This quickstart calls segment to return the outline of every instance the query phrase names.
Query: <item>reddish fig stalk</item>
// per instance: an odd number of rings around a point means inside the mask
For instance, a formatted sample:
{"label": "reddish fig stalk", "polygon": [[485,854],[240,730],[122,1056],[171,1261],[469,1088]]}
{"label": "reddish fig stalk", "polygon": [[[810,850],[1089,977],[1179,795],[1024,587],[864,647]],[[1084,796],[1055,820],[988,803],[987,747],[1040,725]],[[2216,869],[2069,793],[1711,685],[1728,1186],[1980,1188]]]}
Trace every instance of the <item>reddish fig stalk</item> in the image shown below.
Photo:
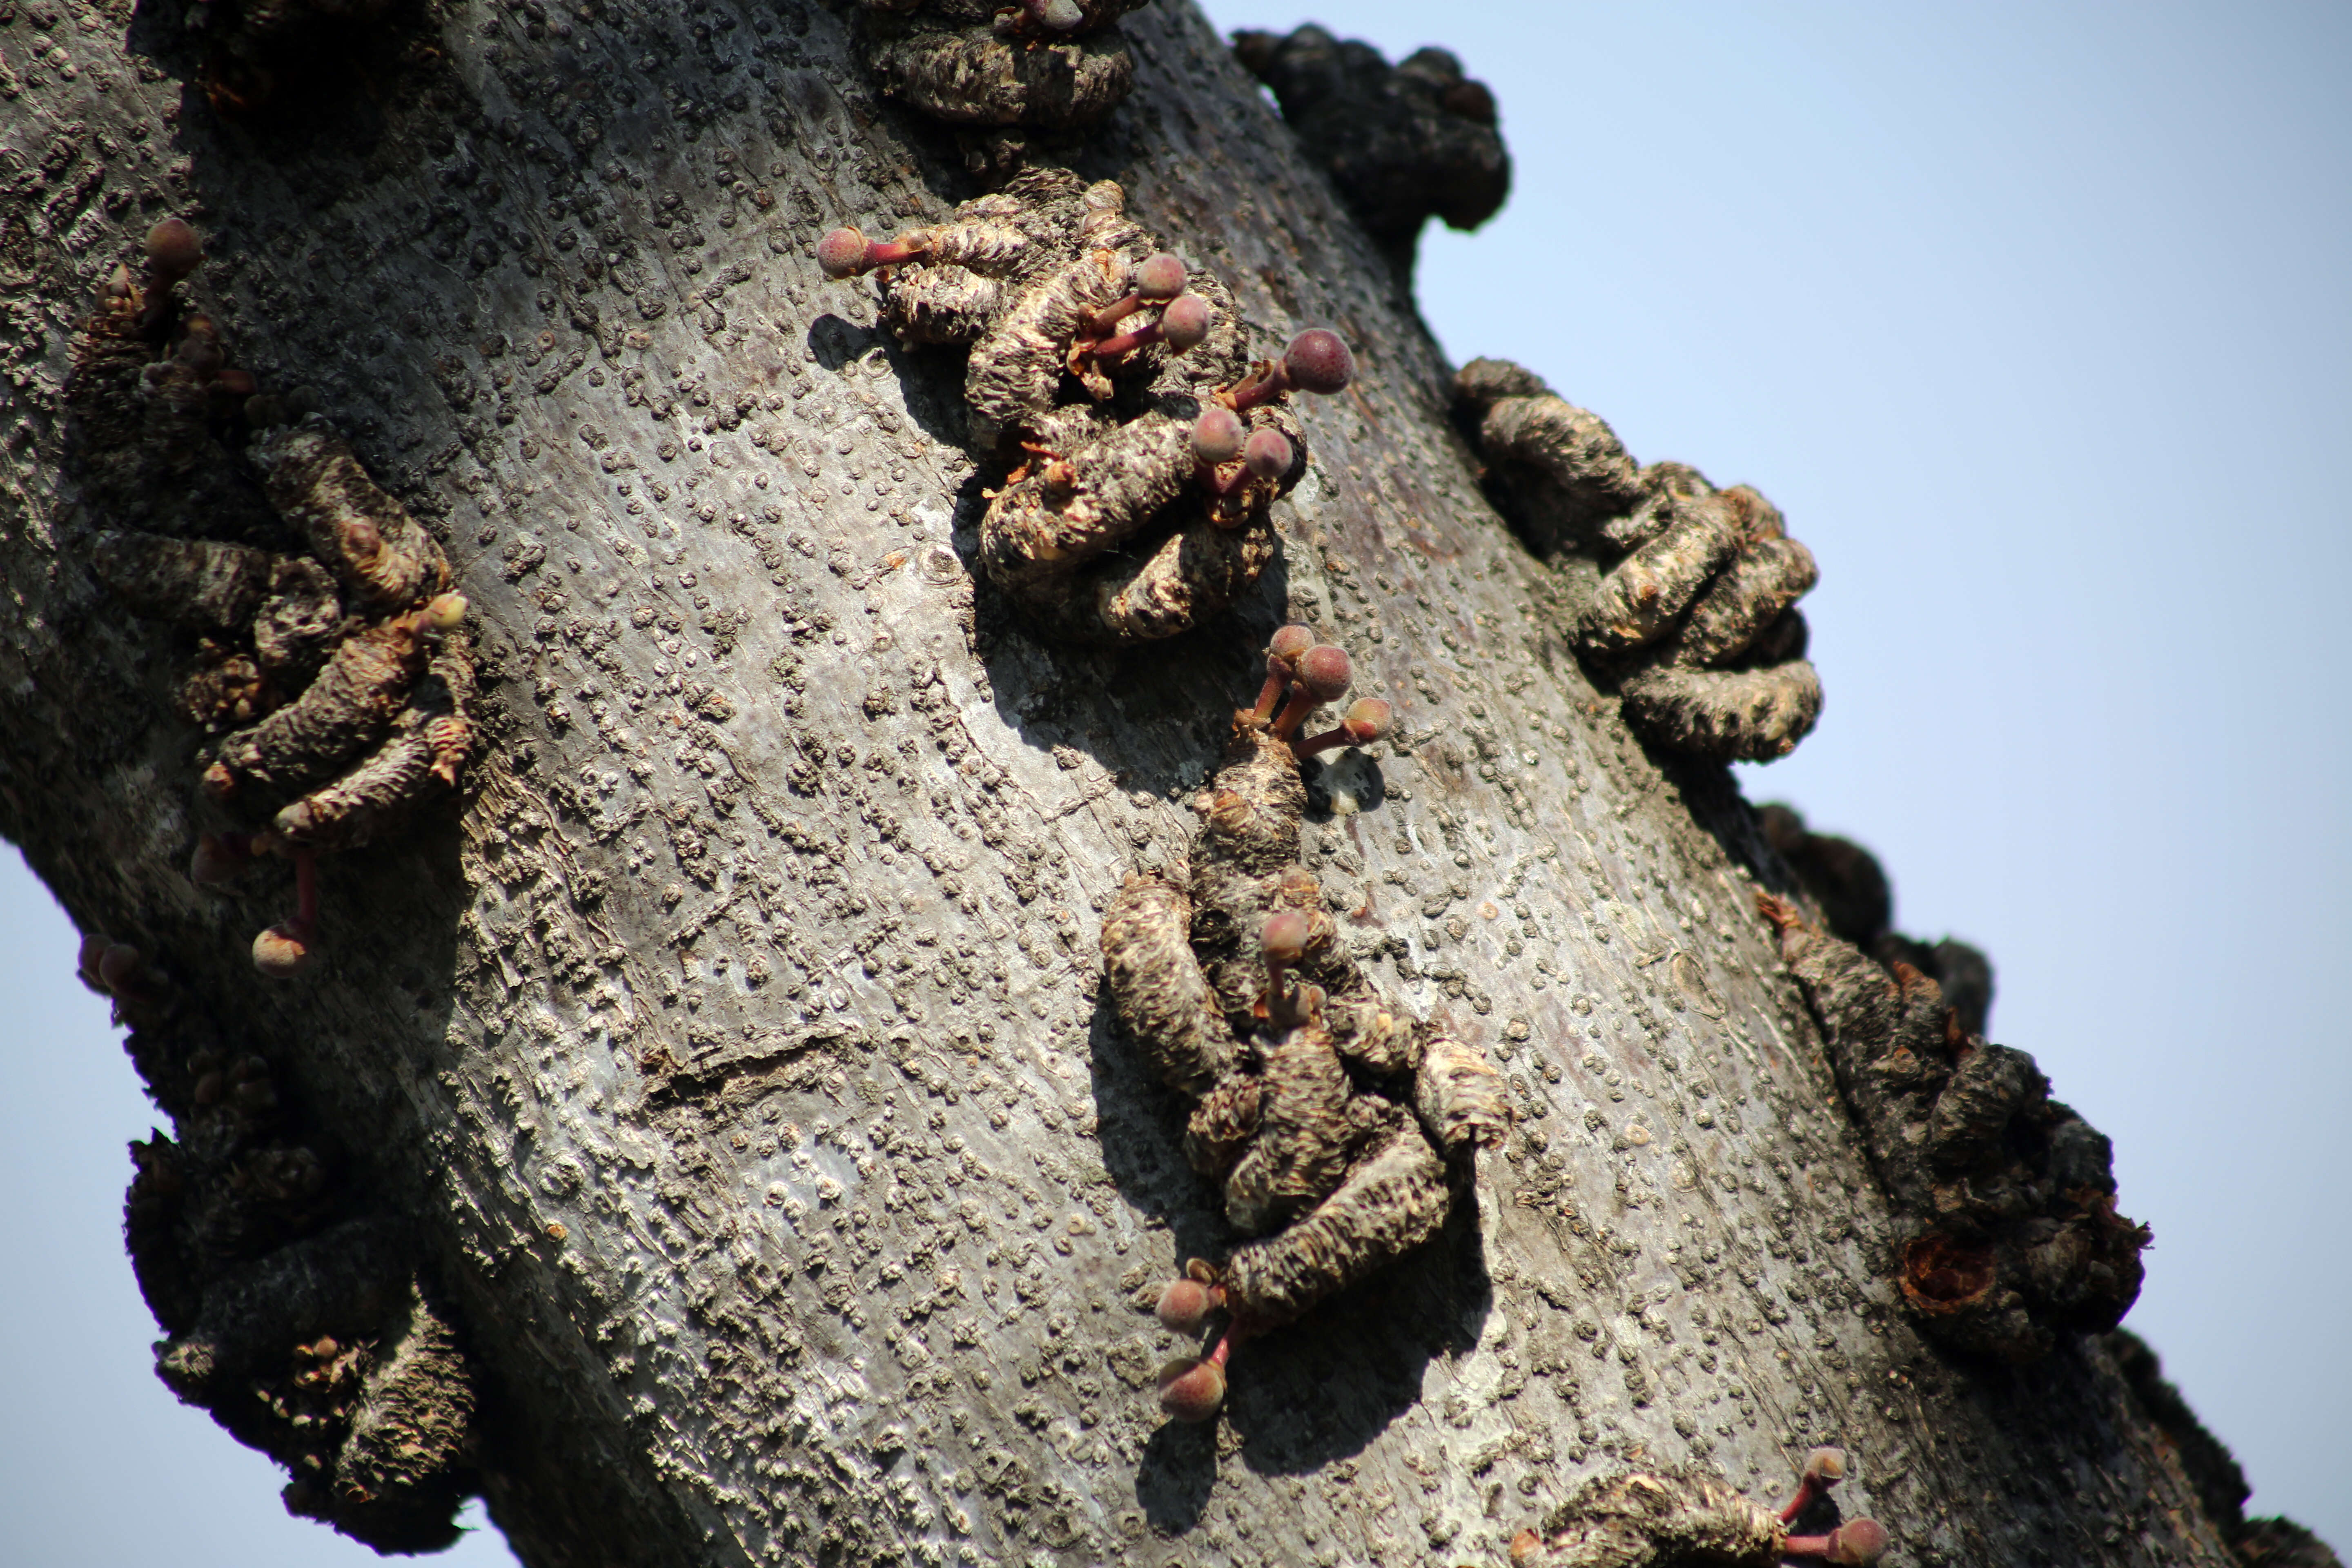
{"label": "reddish fig stalk", "polygon": [[1298,1021],[1300,997],[1289,984],[1291,969],[1302,960],[1312,931],[1306,912],[1296,909],[1280,910],[1266,920],[1262,931],[1262,951],[1268,973],[1269,987],[1265,1008],[1270,1021],[1282,1027]]}
{"label": "reddish fig stalk", "polygon": [[1784,1557],[1813,1560],[1835,1568],[1867,1568],[1879,1562],[1890,1545],[1890,1536],[1882,1525],[1864,1517],[1845,1521],[1825,1535],[1788,1537],[1782,1549]]}
{"label": "reddish fig stalk", "polygon": [[1296,336],[1281,359],[1260,366],[1241,383],[1219,395],[1236,412],[1244,412],[1294,390],[1328,395],[1342,390],[1353,377],[1352,355],[1342,339],[1326,329],[1311,329]]}
{"label": "reddish fig stalk", "polygon": [[1156,342],[1165,342],[1172,353],[1184,353],[1205,338],[1213,318],[1209,303],[1198,295],[1181,294],[1168,302],[1155,321],[1091,345],[1086,351],[1097,360],[1113,358]]}
{"label": "reddish fig stalk", "polygon": [[914,230],[892,242],[868,241],[856,228],[845,226],[829,231],[819,242],[816,254],[822,268],[830,279],[844,279],[883,267],[919,258],[929,250],[929,237],[925,230]]}
{"label": "reddish fig stalk", "polygon": [[1292,750],[1301,760],[1325,750],[1345,745],[1365,745],[1387,733],[1392,721],[1391,704],[1380,698],[1363,698],[1351,704],[1338,726],[1318,736],[1294,742]]}
{"label": "reddish fig stalk", "polygon": [[1253,721],[1262,723],[1269,720],[1296,677],[1297,660],[1314,646],[1312,630],[1302,625],[1293,624],[1277,628],[1266,649],[1266,679],[1252,713]]}
{"label": "reddish fig stalk", "polygon": [[294,917],[268,928],[255,939],[252,951],[257,970],[273,979],[289,979],[305,969],[315,956],[315,940],[320,907],[315,850],[296,847],[289,851],[297,868],[297,910]]}
{"label": "reddish fig stalk", "polygon": [[1094,338],[1108,337],[1118,323],[1144,305],[1162,305],[1182,294],[1189,277],[1180,258],[1161,252],[1147,258],[1135,268],[1132,290],[1121,300],[1096,313],[1089,322],[1085,335]]}
{"label": "reddish fig stalk", "polygon": [[1297,658],[1296,679],[1286,705],[1273,721],[1273,732],[1277,738],[1288,740],[1294,737],[1314,709],[1344,694],[1352,679],[1351,663],[1344,651],[1333,645],[1319,645],[1309,648]]}
{"label": "reddish fig stalk", "polygon": [[1240,1323],[1229,1324],[1205,1357],[1183,1357],[1171,1361],[1160,1369],[1159,1382],[1161,1407],[1172,1419],[1190,1424],[1203,1423],[1214,1417],[1228,1386],[1225,1369],[1233,1350],[1249,1335]]}
{"label": "reddish fig stalk", "polygon": [[1801,1473],[1799,1489],[1795,1496],[1782,1510],[1780,1516],[1783,1523],[1792,1523],[1812,1504],[1826,1495],[1843,1479],[1845,1472],[1845,1455],[1840,1448],[1823,1447],[1811,1451]]}

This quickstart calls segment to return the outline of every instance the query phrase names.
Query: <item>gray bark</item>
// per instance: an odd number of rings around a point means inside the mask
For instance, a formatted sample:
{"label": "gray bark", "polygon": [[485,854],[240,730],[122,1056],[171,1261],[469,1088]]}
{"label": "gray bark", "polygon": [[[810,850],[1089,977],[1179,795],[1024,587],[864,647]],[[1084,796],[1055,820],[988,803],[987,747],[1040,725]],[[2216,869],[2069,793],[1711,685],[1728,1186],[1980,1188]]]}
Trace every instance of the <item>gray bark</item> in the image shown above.
{"label": "gray bark", "polygon": [[[870,283],[827,284],[812,247],[836,222],[885,235],[972,193],[939,132],[872,96],[835,11],[727,0],[708,6],[438,9],[333,100],[226,123],[186,82],[170,5],[0,4],[1,296],[10,387],[0,533],[0,824],[83,927],[137,943],[349,1148],[352,1180],[413,1226],[483,1382],[479,1467],[491,1513],[527,1563],[1487,1562],[1583,1478],[1628,1464],[1702,1463],[1776,1504],[1815,1442],[1854,1455],[1843,1506],[1885,1522],[1906,1563],[2225,1562],[2185,1477],[2097,1344],[2076,1339],[2024,1373],[1955,1361],[1916,1335],[1888,1279],[1887,1220],[1802,1004],[1751,903],[1777,874],[1726,773],[1646,755],[1565,649],[1562,587],[1488,510],[1446,410],[1446,369],[1384,262],[1199,15],[1162,0],[1129,18],[1135,94],[1068,156],[1234,289],[1262,353],[1308,323],[1339,327],[1359,354],[1357,386],[1302,410],[1313,467],[1276,515],[1284,552],[1250,603],[1177,645],[1105,654],[1033,641],[967,568],[982,479],[961,451],[960,363],[879,332]],[[443,541],[479,629],[485,729],[462,805],[323,865],[325,963],[292,984],[258,977],[247,950],[289,899],[281,881],[226,897],[191,885],[197,738],[171,707],[185,648],[104,595],[89,566],[99,517],[58,478],[58,393],[74,320],[165,213],[195,222],[213,251],[193,290],[267,388],[301,387]],[[1292,616],[1323,628],[1402,712],[1348,814],[1308,827],[1309,864],[1371,909],[1381,984],[1486,1049],[1507,1073],[1521,1121],[1439,1243],[1236,1356],[1226,1413],[1209,1429],[1162,1425],[1150,1374],[1178,1347],[1148,1308],[1185,1256],[1223,1252],[1214,1198],[1181,1163],[1180,1104],[1152,1084],[1099,1001],[1098,910],[1127,871],[1181,858],[1198,787],[1270,626]]]}

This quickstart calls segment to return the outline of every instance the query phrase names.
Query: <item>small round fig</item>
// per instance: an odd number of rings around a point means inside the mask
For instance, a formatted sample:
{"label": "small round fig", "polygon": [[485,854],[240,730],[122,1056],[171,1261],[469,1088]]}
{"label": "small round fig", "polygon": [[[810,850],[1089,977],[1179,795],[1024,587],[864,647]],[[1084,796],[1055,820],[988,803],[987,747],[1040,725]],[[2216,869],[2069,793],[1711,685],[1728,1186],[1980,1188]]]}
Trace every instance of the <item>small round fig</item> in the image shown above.
{"label": "small round fig", "polygon": [[1163,252],[1150,257],[1138,265],[1133,275],[1134,292],[1145,300],[1157,302],[1171,300],[1183,292],[1188,279],[1187,270],[1181,259],[1171,254]]}
{"label": "small round fig", "polygon": [[1160,1323],[1172,1332],[1189,1335],[1198,1333],[1213,1303],[1207,1285],[1189,1278],[1182,1278],[1170,1283],[1161,1292],[1155,1309]]}
{"label": "small round fig", "polygon": [[1262,946],[1265,956],[1271,963],[1292,965],[1301,961],[1311,931],[1307,916],[1297,909],[1286,909],[1271,915],[1265,921],[1262,931]]}
{"label": "small round fig", "polygon": [[1292,444],[1279,430],[1261,429],[1249,437],[1243,452],[1243,460],[1251,474],[1259,479],[1270,481],[1280,479],[1290,468],[1294,457]]}
{"label": "small round fig", "polygon": [[1181,353],[1195,346],[1205,338],[1213,321],[1213,311],[1207,301],[1196,294],[1179,294],[1163,308],[1160,321],[1160,334],[1172,352]]}
{"label": "small round fig", "polygon": [[1035,6],[1034,13],[1040,25],[1050,31],[1067,32],[1080,26],[1084,20],[1084,11],[1078,0],[1045,0],[1044,5]]}
{"label": "small round fig", "polygon": [[1213,405],[1203,410],[1193,425],[1190,438],[1192,452],[1197,461],[1213,466],[1230,462],[1242,456],[1247,436],[1241,420],[1231,411],[1221,406]]}
{"label": "small round fig", "polygon": [[821,268],[829,279],[841,279],[856,276],[864,269],[867,243],[857,228],[845,226],[834,229],[825,234],[819,242],[816,252]]}
{"label": "small round fig", "polygon": [[257,970],[265,976],[275,979],[290,979],[307,968],[313,957],[313,949],[307,933],[297,930],[293,922],[281,922],[267,929],[257,936],[252,945],[252,955]]}
{"label": "small round fig", "polygon": [[1279,627],[1271,638],[1266,650],[1269,660],[1279,660],[1287,668],[1294,668],[1297,659],[1314,647],[1314,633],[1305,625],[1290,624]]}
{"label": "small round fig", "polygon": [[1891,1539],[1886,1530],[1874,1520],[1859,1518],[1843,1523],[1831,1532],[1825,1562],[1842,1568],[1868,1568],[1878,1562],[1889,1548]]}
{"label": "small round fig", "polygon": [[1351,663],[1344,649],[1327,644],[1311,647],[1298,658],[1297,669],[1298,681],[1318,702],[1333,701],[1347,690],[1352,679]]}
{"label": "small round fig", "polygon": [[146,237],[146,255],[155,280],[166,286],[190,275],[205,258],[201,240],[194,227],[179,217],[168,217],[152,226]]}
{"label": "small round fig", "polygon": [[1351,743],[1361,745],[1380,738],[1387,732],[1392,721],[1392,706],[1383,699],[1369,697],[1359,700],[1350,705],[1342,720],[1341,727],[1346,731]]}
{"label": "small round fig", "polygon": [[1843,1450],[1831,1446],[1811,1450],[1801,1474],[1823,1487],[1834,1486],[1845,1477],[1846,1458]]}
{"label": "small round fig", "polygon": [[1213,1419],[1224,1396],[1226,1382],[1223,1368],[1212,1361],[1189,1357],[1171,1361],[1159,1373],[1160,1403],[1164,1413],[1173,1419],[1192,1425]]}
{"label": "small round fig", "polygon": [[1283,363],[1290,384],[1303,391],[1324,395],[1335,394],[1348,385],[1353,375],[1352,355],[1343,340],[1327,329],[1310,329],[1297,335],[1286,350]]}
{"label": "small round fig", "polygon": [[110,994],[120,995],[127,990],[135,989],[143,967],[143,954],[135,947],[122,943],[111,943],[102,950],[97,962],[97,973],[103,988]]}

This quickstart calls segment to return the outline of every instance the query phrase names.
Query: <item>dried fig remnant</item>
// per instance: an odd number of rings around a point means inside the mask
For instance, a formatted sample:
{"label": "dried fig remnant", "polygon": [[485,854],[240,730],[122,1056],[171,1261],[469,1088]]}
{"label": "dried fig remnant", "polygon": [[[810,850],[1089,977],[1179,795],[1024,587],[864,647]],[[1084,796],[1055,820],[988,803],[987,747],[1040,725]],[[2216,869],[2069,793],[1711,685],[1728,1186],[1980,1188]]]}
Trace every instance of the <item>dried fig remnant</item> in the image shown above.
{"label": "dried fig remnant", "polygon": [[354,1219],[213,1278],[196,1322],[159,1347],[158,1375],[185,1401],[205,1406],[239,1439],[261,1449],[295,1472],[285,1496],[290,1511],[323,1521],[382,1552],[436,1551],[456,1541],[456,1507],[476,1485],[467,1459],[476,1401],[474,1373],[446,1321],[419,1293],[404,1250],[381,1222]]}
{"label": "dried fig remnant", "polygon": [[[315,850],[362,844],[424,802],[454,787],[472,748],[473,654],[463,626],[466,611],[439,546],[398,500],[377,486],[342,439],[318,423],[268,427],[253,442],[249,469],[212,436],[269,416],[247,379],[225,420],[210,409],[192,425],[168,395],[163,456],[121,405],[130,386],[172,395],[200,376],[215,392],[230,378],[217,330],[201,317],[180,318],[170,290],[202,261],[202,242],[178,219],[152,231],[147,287],[117,278],[102,313],[84,332],[74,451],[96,490],[167,460],[177,476],[166,490],[266,498],[272,536],[299,533],[310,553],[287,554],[227,539],[100,532],[89,549],[94,574],[136,612],[200,634],[196,668],[182,692],[188,717],[215,732],[227,726],[202,777],[209,799],[254,825],[276,814],[269,834],[214,834],[194,867],[200,879],[226,880],[269,847],[296,857],[302,912],[256,938],[254,960],[265,974],[292,975],[316,955]],[[220,518],[172,519],[192,531]]]}
{"label": "dried fig remnant", "polygon": [[251,380],[240,370],[230,375],[218,330],[208,319],[186,312],[176,289],[204,258],[201,245],[184,221],[167,217],[151,231],[141,280],[120,268],[101,293],[97,312],[82,323],[72,344],[73,367],[64,392],[68,426],[66,468],[100,515],[139,518],[149,531],[172,537],[215,536],[253,543],[276,532],[275,520],[253,482],[229,455]]}
{"label": "dried fig remnant", "polygon": [[1980,949],[1949,937],[1932,943],[1895,932],[1892,888],[1877,859],[1864,847],[1844,837],[1811,833],[1798,812],[1780,804],[1759,806],[1756,818],[1766,840],[1821,910],[1830,932],[1866,952],[1887,966],[1905,962],[1937,981],[1964,1036],[1985,1035],[1995,991],[1993,966]]}
{"label": "dried fig remnant", "polygon": [[1197,1260],[1161,1296],[1162,1319],[1196,1327],[1215,1312],[1227,1319],[1208,1355],[1171,1363],[1161,1377],[1163,1408],[1179,1420],[1208,1420],[1223,1398],[1233,1347],[1308,1310],[1434,1236],[1452,1207],[1446,1157],[1465,1167],[1475,1149],[1499,1142],[1510,1121],[1499,1075],[1470,1047],[1429,1031],[1381,997],[1339,942],[1315,877],[1296,862],[1306,795],[1286,735],[1348,683],[1345,655],[1285,626],[1267,650],[1268,685],[1255,710],[1237,712],[1230,758],[1202,796],[1189,889],[1152,874],[1131,875],[1107,911],[1103,940],[1111,1004],[1158,1078],[1197,1101],[1183,1139],[1188,1162],[1220,1188],[1227,1222],[1250,1237],[1219,1267]]}
{"label": "dried fig remnant", "polygon": [[1015,177],[1002,191],[961,204],[950,220],[879,244],[849,228],[832,231],[816,247],[820,267],[837,279],[877,270],[883,281],[882,316],[905,342],[969,346],[964,389],[971,444],[983,458],[1011,465],[982,522],[982,563],[991,579],[1044,630],[1076,641],[1121,644],[1176,636],[1218,613],[1255,582],[1278,548],[1267,511],[1306,472],[1305,434],[1284,399],[1288,390],[1337,391],[1353,372],[1348,347],[1328,330],[1302,332],[1282,359],[1251,367],[1234,300],[1220,279],[1192,270],[1127,216],[1125,193],[1112,181],[1087,185],[1063,169],[1035,169]]}
{"label": "dried fig remnant", "polygon": [[2027,1055],[1965,1033],[1937,982],[1903,961],[1885,968],[1851,943],[1814,927],[1788,901],[1759,893],[1759,909],[1778,931],[1782,953],[1825,1030],[1832,1069],[1904,1231],[1898,1285],[1925,1331],[1963,1350],[2019,1364],[2041,1358],[2062,1331],[2102,1332],[2113,1328],[2138,1294],[2147,1229],[2117,1215],[2110,1144],[2069,1108],[2049,1100],[2048,1084]]}
{"label": "dried fig remnant", "polygon": [[265,475],[267,494],[281,516],[302,531],[312,555],[333,572],[358,609],[376,613],[406,608],[448,588],[448,568],[438,546],[397,500],[377,487],[341,437],[320,426],[299,426],[271,432],[254,445],[253,458]]}
{"label": "dried fig remnant", "polygon": [[143,1293],[168,1337],[157,1349],[157,1375],[184,1400],[205,1408],[237,1439],[289,1469],[289,1505],[383,1552],[435,1551],[456,1539],[454,1516],[462,1499],[477,1489],[476,1374],[448,1317],[422,1288],[408,1238],[396,1224],[361,1213],[364,1200],[340,1178],[331,1145],[280,1094],[266,1059],[231,1047],[215,1023],[185,997],[136,1026],[126,1046],[176,1131],[131,1147],[135,1172],[125,1199],[124,1237]]}
{"label": "dried fig remnant", "polygon": [[1245,30],[1234,36],[1234,54],[1243,66],[1271,89],[1308,157],[1327,170],[1345,204],[1401,270],[1410,271],[1419,232],[1433,215],[1455,229],[1474,229],[1498,211],[1509,191],[1510,167],[1490,90],[1465,75],[1459,58],[1441,48],[1422,48],[1391,68],[1370,44],[1340,40],[1310,23],[1286,36]]}
{"label": "dried fig remnant", "polygon": [[1188,269],[1125,214],[1125,194],[1110,181],[1087,185],[1064,170],[1036,170],[958,208],[952,219],[877,246],[852,231],[836,231],[819,245],[819,261],[837,277],[884,264],[883,316],[907,342],[970,346],[964,386],[972,444],[983,458],[1013,465],[982,521],[982,563],[989,577],[1039,626],[1070,640],[1117,644],[1170,637],[1216,615],[1256,581],[1278,548],[1266,510],[1305,473],[1305,438],[1294,415],[1275,397],[1241,414],[1217,401],[1220,388],[1243,384],[1250,372],[1234,303],[1220,279]]}
{"label": "dried fig remnant", "polygon": [[1837,1449],[1816,1449],[1809,1460],[1795,1500],[1779,1513],[1749,1500],[1713,1476],[1689,1469],[1624,1473],[1594,1478],[1580,1486],[1546,1517],[1539,1529],[1522,1531],[1510,1546],[1512,1568],[1677,1568],[1702,1563],[1720,1568],[1774,1568],[1791,1561],[1858,1568],[1877,1563],[1891,1545],[1887,1531],[1871,1519],[1845,1520],[1820,1535],[1791,1535],[1788,1524],[1825,1496],[1845,1471],[1843,1455]]}
{"label": "dried fig remnant", "polygon": [[207,794],[226,801],[249,783],[281,792],[297,790],[328,777],[356,754],[380,741],[407,703],[408,690],[433,654],[438,637],[431,625],[440,615],[429,605],[362,629],[339,646],[315,680],[296,700],[255,726],[229,737],[204,777]]}
{"label": "dried fig remnant", "polygon": [[1629,722],[1663,746],[1717,760],[1768,761],[1791,751],[1817,721],[1823,698],[1818,674],[1803,656],[1807,638],[1796,602],[1817,581],[1817,567],[1806,547],[1788,538],[1778,509],[1748,486],[1718,491],[1694,469],[1673,462],[1637,467],[1604,421],[1553,395],[1533,374],[1507,362],[1477,359],[1456,375],[1456,400],[1473,423],[1499,505],[1539,552],[1588,557],[1603,569],[1600,582],[1567,632],[1590,668],[1616,684]]}
{"label": "dried fig remnant", "polygon": [[1134,66],[1114,21],[1142,0],[1021,0],[1008,6],[962,0],[918,0],[912,5],[867,0],[861,11],[857,47],[884,92],[947,124],[958,126],[1024,126],[1058,131],[1094,123],[1118,104],[1132,86]]}

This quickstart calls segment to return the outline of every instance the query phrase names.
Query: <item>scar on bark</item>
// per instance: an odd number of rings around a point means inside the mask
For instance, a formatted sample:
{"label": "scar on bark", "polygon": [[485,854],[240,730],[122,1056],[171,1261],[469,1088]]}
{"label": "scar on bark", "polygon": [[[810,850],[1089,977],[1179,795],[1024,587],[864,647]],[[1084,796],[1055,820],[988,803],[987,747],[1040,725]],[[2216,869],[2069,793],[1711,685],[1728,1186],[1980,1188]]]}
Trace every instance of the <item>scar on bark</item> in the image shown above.
{"label": "scar on bark", "polygon": [[1392,67],[1368,43],[1340,40],[1311,23],[1284,36],[1247,29],[1234,35],[1235,58],[1272,91],[1307,157],[1328,173],[1341,199],[1402,276],[1410,277],[1419,234],[1432,216],[1458,230],[1475,230],[1501,208],[1510,187],[1510,165],[1491,90],[1465,75],[1459,58],[1443,48],[1422,47]]}

